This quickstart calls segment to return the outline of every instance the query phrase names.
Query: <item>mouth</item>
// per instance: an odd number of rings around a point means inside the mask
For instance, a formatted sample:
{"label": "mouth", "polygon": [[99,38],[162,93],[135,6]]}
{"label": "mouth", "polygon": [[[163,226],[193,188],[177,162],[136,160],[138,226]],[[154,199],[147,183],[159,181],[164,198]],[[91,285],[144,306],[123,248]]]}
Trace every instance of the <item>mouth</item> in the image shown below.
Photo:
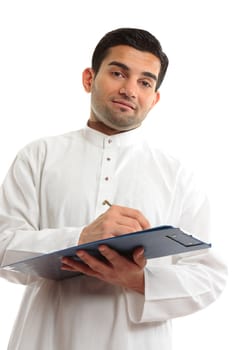
{"label": "mouth", "polygon": [[135,110],[136,108],[135,104],[131,103],[131,102],[120,99],[114,99],[111,101],[115,104],[119,105],[119,107],[123,108],[132,109],[130,110]]}

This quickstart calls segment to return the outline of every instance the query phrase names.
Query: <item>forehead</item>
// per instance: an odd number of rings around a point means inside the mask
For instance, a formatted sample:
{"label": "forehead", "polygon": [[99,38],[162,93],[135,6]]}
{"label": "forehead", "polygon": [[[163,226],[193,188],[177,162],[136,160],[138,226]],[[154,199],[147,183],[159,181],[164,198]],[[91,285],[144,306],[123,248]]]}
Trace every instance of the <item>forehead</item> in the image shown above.
{"label": "forehead", "polygon": [[107,55],[103,61],[101,66],[103,67],[109,66],[110,63],[116,61],[122,63],[127,66],[130,70],[139,72],[143,72],[147,71],[158,75],[161,65],[159,58],[149,52],[143,51],[138,50],[132,47],[124,45],[121,45],[110,48]]}

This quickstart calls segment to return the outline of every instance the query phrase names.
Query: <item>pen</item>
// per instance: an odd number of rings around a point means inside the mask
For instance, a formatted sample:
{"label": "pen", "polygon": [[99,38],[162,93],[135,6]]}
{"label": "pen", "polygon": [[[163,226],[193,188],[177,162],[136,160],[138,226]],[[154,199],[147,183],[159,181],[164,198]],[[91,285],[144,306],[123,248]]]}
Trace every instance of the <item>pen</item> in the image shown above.
{"label": "pen", "polygon": [[104,205],[107,204],[110,208],[112,205],[108,200],[104,200],[102,204]]}

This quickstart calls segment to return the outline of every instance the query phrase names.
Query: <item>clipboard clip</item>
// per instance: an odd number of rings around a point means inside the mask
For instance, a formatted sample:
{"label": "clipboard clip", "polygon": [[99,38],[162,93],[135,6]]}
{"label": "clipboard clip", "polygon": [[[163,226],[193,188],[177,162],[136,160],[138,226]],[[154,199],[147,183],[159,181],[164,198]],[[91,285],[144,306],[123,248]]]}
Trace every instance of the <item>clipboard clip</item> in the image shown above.
{"label": "clipboard clip", "polygon": [[174,234],[168,235],[166,237],[186,247],[202,245],[203,243],[203,242],[195,238],[191,235],[184,234],[180,232]]}

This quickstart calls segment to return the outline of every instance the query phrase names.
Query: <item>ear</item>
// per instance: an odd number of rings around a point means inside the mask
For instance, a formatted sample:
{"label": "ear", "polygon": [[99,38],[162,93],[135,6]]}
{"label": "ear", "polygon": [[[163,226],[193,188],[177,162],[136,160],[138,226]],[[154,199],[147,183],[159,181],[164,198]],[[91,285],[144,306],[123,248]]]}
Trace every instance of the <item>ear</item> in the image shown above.
{"label": "ear", "polygon": [[160,98],[160,93],[157,91],[154,92],[154,96],[151,106],[151,110],[155,105],[156,104],[159,102]]}
{"label": "ear", "polygon": [[82,76],[82,81],[84,88],[86,92],[91,92],[92,83],[94,75],[94,73],[92,69],[91,68],[87,68],[83,71]]}

